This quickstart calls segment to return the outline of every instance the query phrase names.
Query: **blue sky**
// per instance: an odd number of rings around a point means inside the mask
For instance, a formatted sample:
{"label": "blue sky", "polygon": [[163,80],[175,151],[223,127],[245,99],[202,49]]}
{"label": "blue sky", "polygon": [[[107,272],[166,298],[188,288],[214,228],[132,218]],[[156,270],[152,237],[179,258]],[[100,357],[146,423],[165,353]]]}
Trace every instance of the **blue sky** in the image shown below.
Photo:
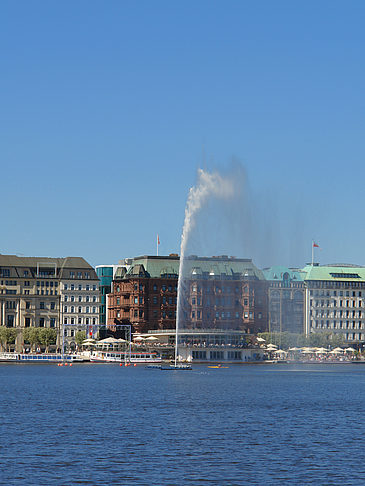
{"label": "blue sky", "polygon": [[346,262],[365,264],[363,211],[364,203],[364,28],[365,3],[361,1],[179,1],[67,1],[1,1],[0,6],[0,53],[1,59],[0,96],[1,214],[0,253],[51,256],[83,255],[91,264],[115,263],[122,257],[156,253],[156,233],[161,239],[160,254],[178,252],[188,189],[195,183],[197,167],[224,169],[235,156],[246,167],[250,194],[262,222],[270,222],[271,241],[256,255],[235,255],[254,258],[259,265],[282,264],[303,266],[310,259],[312,238],[324,249],[317,253],[321,263]]}

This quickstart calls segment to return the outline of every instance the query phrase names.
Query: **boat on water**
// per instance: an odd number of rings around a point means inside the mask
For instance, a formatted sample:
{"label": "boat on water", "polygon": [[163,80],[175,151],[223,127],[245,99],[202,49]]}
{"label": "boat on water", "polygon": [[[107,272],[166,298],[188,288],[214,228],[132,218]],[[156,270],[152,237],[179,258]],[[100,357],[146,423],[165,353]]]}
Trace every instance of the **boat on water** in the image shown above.
{"label": "boat on water", "polygon": [[71,362],[84,362],[84,357],[77,355],[65,355],[53,353],[37,354],[10,353],[0,353],[0,362],[9,362],[20,363],[18,362],[27,363],[25,362],[47,363],[54,362],[52,363]]}
{"label": "boat on water", "polygon": [[176,370],[192,370],[192,366],[183,364],[177,365],[176,366],[172,364],[170,365],[148,365],[147,368],[150,369],[157,369],[165,371]]}
{"label": "boat on water", "polygon": [[129,362],[132,363],[161,363],[162,359],[157,352],[139,351],[131,351],[133,352],[125,351],[92,351],[90,354],[90,362],[119,363]]}

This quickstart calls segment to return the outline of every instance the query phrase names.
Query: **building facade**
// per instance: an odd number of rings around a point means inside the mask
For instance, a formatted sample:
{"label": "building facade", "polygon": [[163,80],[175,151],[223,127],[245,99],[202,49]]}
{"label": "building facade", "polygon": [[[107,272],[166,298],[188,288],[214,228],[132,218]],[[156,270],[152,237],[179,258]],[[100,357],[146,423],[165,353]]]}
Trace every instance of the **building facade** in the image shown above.
{"label": "building facade", "polygon": [[306,334],[318,332],[329,332],[342,336],[344,341],[350,343],[359,343],[365,341],[365,267],[350,265],[322,265],[314,264],[306,266],[303,270],[305,274],[306,298],[305,325]]}
{"label": "building facade", "polygon": [[305,293],[304,278],[306,274],[302,271],[298,269],[292,269],[282,266],[275,266],[263,270],[264,275],[268,283],[268,314],[269,332],[286,332],[302,334],[305,332]]}
{"label": "building facade", "polygon": [[[57,348],[60,348],[64,339],[66,346],[75,347],[75,334],[78,329],[87,330],[87,317],[95,317],[95,326],[98,326],[98,287],[99,283],[94,269],[82,258],[75,257],[59,258],[29,257],[20,257],[13,255],[0,255],[0,325],[17,329],[15,348],[19,352],[24,348],[23,329],[30,327],[53,328],[57,330]],[[86,294],[92,299],[90,305],[95,306],[95,312],[87,312],[76,307],[76,295],[67,290],[77,285],[77,289],[82,284],[86,290],[86,285],[92,286],[92,290],[86,292],[83,301],[86,306]]]}
{"label": "building facade", "polygon": [[[248,333],[263,332],[267,330],[267,283],[261,271],[255,267],[251,260],[231,258],[227,256],[204,258],[191,256],[184,261],[184,277],[180,286],[180,301],[179,316],[181,329],[233,329]],[[167,257],[146,256],[134,258],[129,270],[123,269],[116,273],[109,299],[108,314],[108,328],[114,331],[121,325],[131,325],[134,331],[142,333],[152,330],[175,329],[177,310],[178,280],[180,261],[178,255],[171,255]]]}

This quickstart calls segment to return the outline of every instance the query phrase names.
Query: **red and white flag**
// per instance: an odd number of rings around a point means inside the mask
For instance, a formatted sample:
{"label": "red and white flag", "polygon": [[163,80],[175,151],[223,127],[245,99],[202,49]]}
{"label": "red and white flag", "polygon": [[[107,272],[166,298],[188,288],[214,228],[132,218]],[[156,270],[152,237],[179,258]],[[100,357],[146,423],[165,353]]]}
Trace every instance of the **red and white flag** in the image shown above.
{"label": "red and white flag", "polygon": [[313,248],[317,248],[315,247],[319,248],[319,245],[317,243],[313,241]]}
{"label": "red and white flag", "polygon": [[157,243],[159,246],[160,242],[159,235],[157,233]]}

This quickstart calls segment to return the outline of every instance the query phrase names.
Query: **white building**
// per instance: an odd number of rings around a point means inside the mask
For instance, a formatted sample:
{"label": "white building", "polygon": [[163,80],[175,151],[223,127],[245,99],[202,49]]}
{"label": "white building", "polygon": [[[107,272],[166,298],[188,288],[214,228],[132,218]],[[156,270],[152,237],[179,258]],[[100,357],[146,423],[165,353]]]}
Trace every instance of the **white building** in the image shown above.
{"label": "white building", "polygon": [[315,264],[306,266],[303,270],[306,274],[305,280],[306,291],[305,329],[307,336],[311,333],[325,331],[342,335],[345,341],[352,343],[359,343],[365,340],[365,314],[364,310],[365,296],[365,267],[344,264],[338,265],[327,265],[321,266]]}
{"label": "white building", "polygon": [[[74,350],[76,346],[75,336],[78,331],[85,331],[85,337],[96,337],[99,327],[99,307],[100,303],[99,288],[99,280],[94,270],[85,260],[80,259],[78,268],[71,268],[63,270],[60,286],[60,305],[61,321],[63,330],[65,350]],[[85,263],[83,266],[81,260]]]}

